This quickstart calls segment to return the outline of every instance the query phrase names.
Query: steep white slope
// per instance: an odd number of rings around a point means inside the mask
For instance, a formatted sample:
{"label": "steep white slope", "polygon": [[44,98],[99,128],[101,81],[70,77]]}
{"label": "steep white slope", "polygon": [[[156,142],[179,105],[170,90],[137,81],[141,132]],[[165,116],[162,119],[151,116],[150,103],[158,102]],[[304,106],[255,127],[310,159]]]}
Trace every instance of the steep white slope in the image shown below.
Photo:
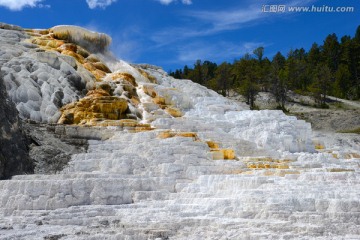
{"label": "steep white slope", "polygon": [[[256,143],[259,148],[265,148],[269,150],[289,151],[290,152],[314,151],[311,136],[311,127],[309,123],[286,115],[281,111],[249,111],[247,106],[243,103],[238,103],[223,97],[215,92],[197,84],[189,80],[178,80],[170,77],[161,69],[147,65],[141,65],[137,67],[156,78],[157,83],[149,83],[140,76],[136,69],[120,60],[119,64],[113,63],[108,63],[108,65],[112,65],[115,71],[134,74],[138,84],[137,90],[141,101],[140,108],[144,117],[143,121],[152,123],[153,126],[167,129],[171,129],[200,132],[202,128],[207,126],[213,133],[224,134],[229,137]],[[150,88],[159,96],[163,97],[166,104],[179,108],[184,114],[183,119],[171,118],[162,112],[160,108],[152,103],[152,98],[144,92],[144,88]]]}

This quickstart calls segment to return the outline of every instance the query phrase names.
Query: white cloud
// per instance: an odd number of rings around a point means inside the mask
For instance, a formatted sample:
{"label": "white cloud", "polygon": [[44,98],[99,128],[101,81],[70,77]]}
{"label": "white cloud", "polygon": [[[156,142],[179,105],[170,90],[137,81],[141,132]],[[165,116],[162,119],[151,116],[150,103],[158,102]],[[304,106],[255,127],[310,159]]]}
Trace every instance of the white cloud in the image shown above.
{"label": "white cloud", "polygon": [[261,12],[261,7],[257,6],[250,6],[246,8],[242,7],[237,9],[229,10],[203,11],[186,11],[183,15],[192,18],[191,25],[178,27],[174,27],[157,32],[152,34],[152,40],[160,47],[177,42],[195,38],[210,36],[226,31],[236,30],[258,22],[267,16]]}
{"label": "white cloud", "polygon": [[51,5],[47,4],[38,4],[37,7],[42,8],[48,9],[51,8]]}
{"label": "white cloud", "polygon": [[[167,45],[198,38],[215,35],[227,31],[231,31],[254,25],[260,24],[271,17],[284,17],[291,13],[283,14],[267,14],[262,12],[262,5],[267,3],[272,0],[264,0],[263,4],[256,3],[255,5],[252,0],[248,5],[244,4],[234,9],[223,10],[225,9],[208,11],[204,10],[200,11],[188,11],[181,13],[186,17],[188,17],[192,20],[190,25],[169,28],[153,33],[151,40],[155,42],[157,47],[162,47]],[[292,0],[286,5],[291,6],[304,6],[307,4],[312,3],[317,0]],[[157,1],[171,2],[175,0],[159,0]]]}
{"label": "white cloud", "polygon": [[221,29],[222,28],[227,28],[232,25],[236,25],[245,23],[265,17],[265,14],[263,14],[258,6],[252,6],[247,9],[242,8],[230,11],[201,11],[191,12],[187,13],[187,15],[194,18],[205,22],[210,23],[214,26],[216,26]]}
{"label": "white cloud", "polygon": [[86,0],[87,3],[90,9],[101,8],[105,9],[105,8],[109,6],[113,3],[117,1],[118,0]]}
{"label": "white cloud", "polygon": [[[39,6],[38,3],[44,1],[42,0],[0,0],[0,6],[6,7],[7,8],[13,11],[19,11],[23,9],[25,7],[37,7]],[[47,5],[43,5],[41,4],[41,6],[49,6]]]}
{"label": "white cloud", "polygon": [[190,0],[182,0],[182,3],[188,5],[192,4],[192,1]]}
{"label": "white cloud", "polygon": [[157,0],[162,4],[167,5],[171,3],[173,0]]}
{"label": "white cloud", "polygon": [[176,27],[165,29],[161,31],[156,32],[152,34],[151,40],[155,42],[157,47],[161,47],[178,42],[182,41],[186,41],[189,39],[200,38],[215,35],[222,32],[227,31],[236,30],[241,28],[247,26],[246,24],[251,24],[253,20],[257,20],[256,19],[241,19],[240,22],[225,23],[220,21],[211,23],[205,23],[205,21],[198,22],[194,21],[192,26],[180,27]]}
{"label": "white cloud", "polygon": [[247,53],[251,53],[256,47],[267,45],[261,42],[247,42],[236,44],[229,42],[225,42],[225,41],[214,43],[210,45],[204,42],[200,41],[198,42],[192,43],[179,47],[178,51],[177,62],[182,62],[186,63],[190,62],[194,62],[198,59],[216,61],[231,61],[242,56]]}
{"label": "white cloud", "polygon": [[[276,16],[273,14],[267,14],[262,12],[262,5],[265,4],[270,4],[267,2],[271,2],[271,0],[264,0],[262,4],[256,3],[252,3],[246,7],[247,6],[241,6],[234,10],[226,10],[204,11],[190,11],[184,14],[199,21],[211,24],[215,30],[221,31],[223,30],[234,29],[242,27],[245,23],[256,22],[263,19]],[[306,6],[307,4],[315,2],[317,0],[293,0],[286,3],[286,6]],[[278,14],[279,17],[283,14]]]}
{"label": "white cloud", "polygon": [[[178,2],[178,0],[157,0],[155,1],[159,1],[161,4],[168,5],[174,2]],[[186,5],[190,5],[192,4],[192,0],[181,0],[182,3]]]}

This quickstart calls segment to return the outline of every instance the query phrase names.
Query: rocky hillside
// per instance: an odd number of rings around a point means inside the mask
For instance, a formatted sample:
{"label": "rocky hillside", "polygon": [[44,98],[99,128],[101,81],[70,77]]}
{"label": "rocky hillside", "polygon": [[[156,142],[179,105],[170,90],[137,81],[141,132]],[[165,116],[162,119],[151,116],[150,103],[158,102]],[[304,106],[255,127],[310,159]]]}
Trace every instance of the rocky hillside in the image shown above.
{"label": "rocky hillside", "polygon": [[[288,115],[292,115],[307,122],[311,123],[313,130],[325,132],[359,132],[360,126],[360,105],[360,101],[353,101],[327,96],[326,101],[328,108],[321,108],[317,107],[313,96],[309,95],[304,95],[298,94],[292,91],[287,91],[287,100],[284,105]],[[278,105],[273,94],[266,92],[259,92],[256,97],[255,105],[260,109],[265,110],[265,109],[272,110],[277,109]],[[231,90],[229,98],[234,100],[243,102],[245,101],[244,97],[234,91]]]}
{"label": "rocky hillside", "polygon": [[[0,23],[0,63],[4,94],[25,123],[25,131],[31,143],[29,155],[33,161],[36,174],[15,176],[10,180],[0,181],[0,239],[275,239],[288,238],[319,239],[360,238],[360,194],[359,168],[360,160],[360,146],[356,138],[342,138],[341,144],[325,135],[313,137],[310,124],[279,111],[250,111],[245,104],[227,99],[206,88],[187,80],[178,80],[168,76],[161,68],[149,65],[131,65],[113,57],[107,48],[111,41],[111,37],[74,26],[60,26],[44,30],[30,30]],[[17,160],[9,157],[4,162]],[[1,144],[1,150],[9,146]]]}
{"label": "rocky hillside", "polygon": [[0,132],[0,179],[8,178],[14,175],[24,173],[33,173],[33,164],[30,160],[28,153],[28,140],[22,130],[22,124],[18,116],[18,112],[15,107],[14,102],[13,104],[9,99],[0,73],[0,121],[1,125]]}

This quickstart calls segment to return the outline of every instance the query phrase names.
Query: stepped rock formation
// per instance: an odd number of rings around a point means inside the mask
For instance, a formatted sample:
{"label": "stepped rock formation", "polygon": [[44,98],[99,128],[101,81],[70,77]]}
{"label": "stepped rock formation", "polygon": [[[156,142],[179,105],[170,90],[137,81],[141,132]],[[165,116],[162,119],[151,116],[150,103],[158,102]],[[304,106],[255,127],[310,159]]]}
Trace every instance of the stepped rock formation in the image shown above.
{"label": "stepped rock formation", "polygon": [[360,239],[360,146],[357,140],[346,140],[346,146],[332,141],[325,135],[321,138],[312,139],[311,125],[278,111],[250,111],[245,104],[229,100],[210,90],[188,80],[178,80],[168,76],[161,68],[149,65],[132,65],[112,57],[106,48],[110,42],[109,37],[72,26],[61,26],[46,30],[28,30],[5,24],[0,25],[0,66],[9,99],[14,103],[22,119],[39,122],[52,128],[55,134],[75,138],[87,139],[86,151],[70,151],[71,159],[65,167],[52,174],[17,175],[10,180],[0,181],[0,239],[294,239]]}
{"label": "stepped rock formation", "polygon": [[120,120],[122,115],[127,109],[128,107],[126,99],[116,97],[112,97],[109,93],[103,90],[93,90],[88,92],[87,96],[79,101],[68,105],[63,108],[63,113],[59,123],[64,124],[86,124],[88,120],[91,120],[96,118],[101,119]]}

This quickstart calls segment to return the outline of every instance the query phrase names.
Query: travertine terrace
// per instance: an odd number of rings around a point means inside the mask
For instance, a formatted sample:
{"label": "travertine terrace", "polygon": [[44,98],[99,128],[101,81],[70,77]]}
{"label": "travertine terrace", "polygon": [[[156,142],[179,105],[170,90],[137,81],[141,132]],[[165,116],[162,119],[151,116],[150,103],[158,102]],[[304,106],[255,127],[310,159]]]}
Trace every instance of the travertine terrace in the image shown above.
{"label": "travertine terrace", "polygon": [[46,30],[27,30],[2,23],[0,31],[0,65],[4,82],[10,99],[15,103],[21,118],[48,124],[78,125],[80,129],[103,128],[106,133],[102,138],[90,140],[87,152],[73,155],[68,165],[60,173],[52,175],[21,175],[0,182],[0,239],[293,239],[360,239],[360,147],[357,141],[348,141],[345,146],[321,138],[313,139],[310,124],[287,115],[280,111],[250,111],[245,104],[229,100],[206,88],[187,80],[178,80],[168,76],[162,69],[149,65],[133,65],[113,57],[106,48],[110,41],[110,37],[74,27],[61,26]]}

